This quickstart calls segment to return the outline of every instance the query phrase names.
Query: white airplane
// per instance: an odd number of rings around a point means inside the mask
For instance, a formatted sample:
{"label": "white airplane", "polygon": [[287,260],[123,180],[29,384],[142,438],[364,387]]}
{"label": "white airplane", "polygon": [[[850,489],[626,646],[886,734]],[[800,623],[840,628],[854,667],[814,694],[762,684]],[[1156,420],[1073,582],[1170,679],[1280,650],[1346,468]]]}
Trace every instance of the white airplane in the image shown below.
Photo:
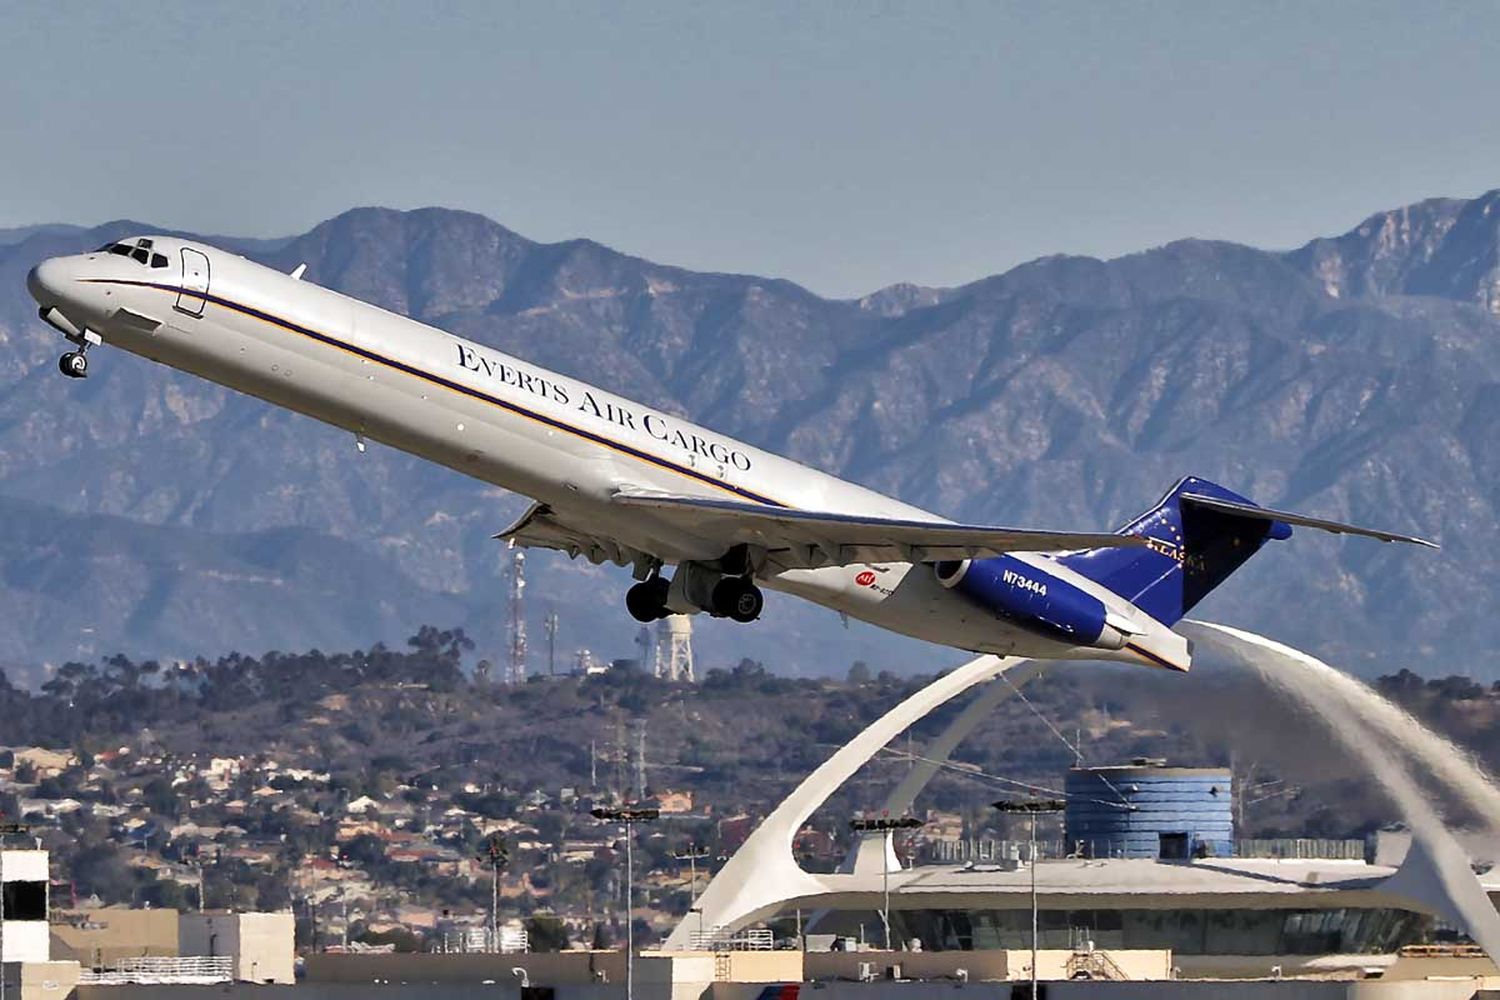
{"label": "white airplane", "polygon": [[627,609],[639,621],[698,611],[749,623],[761,614],[763,584],[905,635],[970,651],[1043,658],[1117,660],[1187,670],[1191,647],[1171,626],[1269,539],[1289,538],[1292,524],[1427,545],[1422,539],[1262,508],[1231,491],[1192,476],[1177,482],[1160,502],[1116,532],[1043,531],[957,523],[527,362],[302,280],[305,264],[288,275],[209,246],[165,236],[145,236],[107,245],[92,253],[48,259],[29,272],[27,284],[43,319],[76,345],[59,362],[65,376],[85,377],[90,347],[107,343],[307,415],[411,453],[534,499],[529,511],[497,537],[633,568],[636,582],[626,594]]}

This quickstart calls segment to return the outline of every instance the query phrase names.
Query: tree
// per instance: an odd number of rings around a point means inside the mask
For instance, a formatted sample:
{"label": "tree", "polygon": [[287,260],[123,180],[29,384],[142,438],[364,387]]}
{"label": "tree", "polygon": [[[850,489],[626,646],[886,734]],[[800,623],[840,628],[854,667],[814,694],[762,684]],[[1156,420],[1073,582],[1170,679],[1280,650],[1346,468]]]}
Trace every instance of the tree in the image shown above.
{"label": "tree", "polygon": [[81,893],[97,895],[107,902],[131,903],[135,881],[118,848],[110,842],[103,842],[83,849],[75,856],[72,865],[72,876]]}
{"label": "tree", "polygon": [[872,678],[872,673],[867,663],[862,660],[856,660],[849,669],[846,678],[846,683],[852,686],[861,686],[869,683]]}
{"label": "tree", "polygon": [[557,952],[567,950],[570,944],[570,938],[566,927],[561,920],[551,915],[537,914],[528,919],[525,924],[528,936],[530,950],[534,952]]}
{"label": "tree", "polygon": [[175,818],[178,814],[179,800],[176,792],[167,778],[159,776],[151,779],[142,789],[144,801],[151,810],[158,815]]}
{"label": "tree", "polygon": [[614,937],[607,923],[603,921],[596,921],[594,925],[591,946],[592,950],[600,951],[612,949],[614,942]]}
{"label": "tree", "polygon": [[344,847],[342,853],[345,858],[367,868],[383,864],[385,860],[385,845],[380,839],[370,834],[363,833],[350,840]]}

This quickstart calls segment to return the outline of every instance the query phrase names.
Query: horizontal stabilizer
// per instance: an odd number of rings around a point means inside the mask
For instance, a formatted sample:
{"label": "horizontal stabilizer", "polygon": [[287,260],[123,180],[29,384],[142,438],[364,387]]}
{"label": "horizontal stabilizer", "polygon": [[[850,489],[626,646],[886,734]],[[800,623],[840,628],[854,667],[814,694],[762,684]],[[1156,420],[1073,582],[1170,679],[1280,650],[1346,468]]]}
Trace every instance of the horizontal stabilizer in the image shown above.
{"label": "horizontal stabilizer", "polygon": [[1386,542],[1402,542],[1439,549],[1437,543],[1419,537],[1368,528],[1261,507],[1253,504],[1237,502],[1195,493],[1183,493],[1178,498],[1181,503],[1236,516],[1265,521],[1279,521],[1286,524],[1303,526],[1333,533],[1358,535],[1377,539]]}

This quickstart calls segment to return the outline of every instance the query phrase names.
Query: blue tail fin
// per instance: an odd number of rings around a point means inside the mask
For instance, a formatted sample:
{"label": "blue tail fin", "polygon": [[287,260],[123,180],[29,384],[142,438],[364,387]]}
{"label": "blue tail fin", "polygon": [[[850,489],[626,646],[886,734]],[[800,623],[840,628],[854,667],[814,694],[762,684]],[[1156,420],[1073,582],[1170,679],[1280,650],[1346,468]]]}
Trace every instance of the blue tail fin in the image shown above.
{"label": "blue tail fin", "polygon": [[1278,520],[1244,517],[1180,501],[1184,493],[1244,504],[1252,503],[1234,492],[1197,477],[1187,477],[1178,482],[1159,503],[1119,530],[1149,538],[1148,548],[1094,549],[1058,557],[1058,562],[1111,590],[1167,626],[1177,622],[1215,587],[1224,581],[1268,540],[1290,537],[1291,527]]}

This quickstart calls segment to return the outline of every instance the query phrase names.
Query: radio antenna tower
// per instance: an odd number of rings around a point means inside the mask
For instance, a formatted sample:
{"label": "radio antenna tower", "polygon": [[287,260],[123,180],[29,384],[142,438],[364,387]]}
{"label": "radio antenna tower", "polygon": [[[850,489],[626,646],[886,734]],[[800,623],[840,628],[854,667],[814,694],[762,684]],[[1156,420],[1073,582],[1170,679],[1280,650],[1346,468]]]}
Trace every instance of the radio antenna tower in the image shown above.
{"label": "radio antenna tower", "polygon": [[524,611],[524,591],[525,585],[524,570],[525,556],[522,550],[512,545],[512,561],[510,571],[509,612],[509,652],[507,668],[507,682],[514,685],[524,684],[526,677],[527,638]]}
{"label": "radio antenna tower", "polygon": [[653,670],[654,676],[672,681],[685,681],[691,683],[695,681],[693,653],[691,616],[673,614],[658,622],[657,640],[655,644]]}
{"label": "radio antenna tower", "polygon": [[548,643],[548,677],[555,677],[555,650],[556,640],[559,624],[559,617],[555,610],[550,610],[544,620],[544,630],[546,634]]}

